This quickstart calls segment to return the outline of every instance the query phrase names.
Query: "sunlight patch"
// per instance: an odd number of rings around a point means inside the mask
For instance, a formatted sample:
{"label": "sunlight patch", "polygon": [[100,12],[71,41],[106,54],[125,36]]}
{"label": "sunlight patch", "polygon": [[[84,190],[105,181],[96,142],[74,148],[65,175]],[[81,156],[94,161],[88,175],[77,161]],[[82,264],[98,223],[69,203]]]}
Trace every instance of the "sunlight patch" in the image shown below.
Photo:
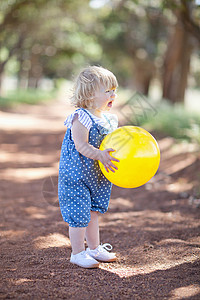
{"label": "sunlight patch", "polygon": [[54,175],[55,173],[55,168],[51,167],[46,168],[40,167],[42,168],[17,168],[19,169],[9,168],[7,169],[2,171],[1,174],[1,178],[3,178],[7,180],[14,180],[17,182],[23,182],[31,180],[35,180],[39,179],[44,178],[50,175]]}
{"label": "sunlight patch", "polygon": [[189,157],[184,160],[179,161],[171,166],[170,167],[166,167],[165,171],[168,175],[172,175],[172,174],[182,170],[183,169],[184,169],[194,163],[196,160],[197,159],[196,156],[191,156]]}
{"label": "sunlight patch", "polygon": [[46,119],[42,119],[41,117],[34,116],[30,114],[28,115],[23,115],[15,113],[15,114],[7,112],[1,112],[0,125],[1,129],[10,131],[13,130],[18,131],[16,130],[23,131],[31,131],[33,130],[39,132],[49,132],[50,127],[52,132],[60,131],[61,127],[60,124],[60,120],[56,120],[50,119],[51,120]]}
{"label": "sunlight patch", "polygon": [[30,282],[34,281],[27,278],[22,278],[18,280],[14,283],[18,285],[25,283],[26,282]]}
{"label": "sunlight patch", "polygon": [[70,246],[70,239],[63,235],[58,233],[54,233],[47,236],[39,237],[36,239],[35,240],[35,247],[41,249],[45,249],[49,248],[54,247]]}
{"label": "sunlight patch", "polygon": [[187,298],[197,295],[199,292],[200,294],[200,286],[195,284],[196,285],[190,285],[185,287],[181,287],[173,290],[171,294],[171,295],[176,297],[177,300],[180,299]]}
{"label": "sunlight patch", "polygon": [[[17,145],[14,145],[4,144],[0,147],[5,149],[2,150],[1,148],[0,153],[0,162],[3,163],[9,162],[16,163],[16,151],[17,153],[17,164],[34,163],[32,162],[40,163],[44,165],[44,163],[48,163],[49,164],[53,162],[54,161],[55,153],[51,155],[52,154],[45,154],[45,156],[40,154],[32,153],[26,153],[25,151],[21,151],[21,153],[18,148],[17,150]],[[29,143],[30,145],[30,140]],[[10,153],[8,152],[11,151]]]}
{"label": "sunlight patch", "polygon": [[170,192],[179,193],[186,191],[187,191],[193,188],[193,183],[182,182],[180,181],[181,182],[177,182],[170,184],[167,185],[169,186],[166,186],[165,190]]}
{"label": "sunlight patch", "polygon": [[117,275],[121,278],[127,278],[135,275],[142,274],[139,272],[139,268],[138,270],[128,267],[117,268],[115,267],[103,265],[100,265],[99,268],[103,270],[105,270],[112,273]]}
{"label": "sunlight patch", "polygon": [[110,205],[109,207],[113,209],[116,207],[123,209],[124,208],[133,208],[134,206],[134,205],[133,201],[132,201],[128,199],[126,199],[122,197],[118,198],[113,199],[115,200],[111,200]]}
{"label": "sunlight patch", "polygon": [[24,236],[27,232],[26,230],[2,230],[1,232],[0,230],[0,234],[1,238],[10,238],[8,239],[13,238],[20,238]]}
{"label": "sunlight patch", "polygon": [[24,211],[29,214],[31,218],[36,219],[45,219],[46,217],[45,213],[44,215],[45,210],[37,207],[31,206],[26,208],[25,207]]}
{"label": "sunlight patch", "polygon": [[156,271],[160,271],[170,269],[176,266],[180,265],[184,263],[189,263],[194,262],[198,260],[197,256],[192,256],[194,257],[185,257],[185,258],[178,261],[172,261],[161,264],[162,263],[155,263],[152,265],[144,265],[140,267],[135,268],[128,265],[126,266],[117,268],[116,266],[111,266],[108,264],[100,265],[100,269],[105,270],[112,273],[117,275],[121,278],[126,278],[139,275],[149,274]]}

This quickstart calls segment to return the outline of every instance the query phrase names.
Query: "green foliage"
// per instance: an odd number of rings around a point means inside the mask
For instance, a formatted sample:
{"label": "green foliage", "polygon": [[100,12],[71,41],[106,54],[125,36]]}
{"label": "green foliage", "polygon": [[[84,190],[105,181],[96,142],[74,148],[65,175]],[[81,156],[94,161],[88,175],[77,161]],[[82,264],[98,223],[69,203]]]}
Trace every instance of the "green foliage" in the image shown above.
{"label": "green foliage", "polygon": [[[160,132],[168,135],[175,138],[180,139],[185,139],[185,140],[198,142],[200,145],[200,119],[198,113],[190,112],[184,109],[184,105],[173,105],[163,99],[159,104],[153,104],[157,112],[154,116],[150,115],[148,117],[148,110],[146,114],[142,114],[139,119],[139,126],[144,126],[147,130]],[[134,124],[134,119],[133,122]]]}
{"label": "green foliage", "polygon": [[167,21],[167,17],[163,14],[159,1],[136,1],[132,0],[122,1],[109,0],[107,5],[98,10],[96,25],[93,30],[96,31],[97,38],[104,51],[102,56],[101,61],[116,74],[121,84],[125,86],[129,82],[130,84],[130,78],[134,79],[137,75],[136,64],[139,62],[145,64],[149,61],[156,64],[162,64],[163,55],[165,48],[163,49],[162,44],[166,45],[169,29],[166,25]]}
{"label": "green foliage", "polygon": [[[75,1],[70,0],[68,1],[61,0],[57,1],[49,0],[36,0],[32,3],[24,0],[14,0],[12,1],[2,0],[0,6],[0,41],[4,46],[4,51],[0,58],[0,74],[4,69],[7,74],[13,73],[23,78],[27,78],[27,71],[31,77],[42,77],[57,78],[61,77],[70,78],[72,71],[85,63],[98,59],[101,54],[101,48],[95,40],[97,38],[89,32],[95,22],[95,16],[92,9],[89,6],[89,0]],[[16,68],[12,69],[13,64],[8,66],[8,62],[13,58],[19,62],[19,68],[16,72]]]}
{"label": "green foliage", "polygon": [[30,104],[32,105],[40,103],[44,101],[50,100],[54,98],[56,94],[56,91],[54,90],[49,92],[37,89],[28,89],[26,90],[21,89],[17,90],[11,91],[7,93],[6,97],[0,97],[0,107],[3,108],[7,108],[21,103]]}
{"label": "green foliage", "polygon": [[63,78],[70,79],[80,68],[89,64],[102,65],[110,69],[116,74],[119,81],[124,86],[132,83],[140,69],[139,79],[146,72],[138,65],[147,66],[150,61],[160,77],[164,57],[170,32],[177,19],[175,11],[182,9],[183,3],[192,2],[193,21],[198,24],[199,16],[199,9],[195,9],[194,1],[178,0],[174,1],[144,0],[76,0],[57,0],[37,0],[33,1],[21,0],[0,0],[0,42],[3,46],[0,56],[0,74],[14,75],[20,79],[27,79],[47,77],[52,78]]}

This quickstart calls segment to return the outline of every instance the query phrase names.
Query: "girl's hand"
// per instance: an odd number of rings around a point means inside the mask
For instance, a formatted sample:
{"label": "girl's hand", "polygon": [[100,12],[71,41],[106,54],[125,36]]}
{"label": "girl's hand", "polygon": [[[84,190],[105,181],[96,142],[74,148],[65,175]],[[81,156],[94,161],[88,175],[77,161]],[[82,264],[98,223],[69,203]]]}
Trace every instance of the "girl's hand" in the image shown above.
{"label": "girl's hand", "polygon": [[108,169],[112,171],[113,172],[114,172],[116,171],[111,168],[113,168],[117,170],[118,168],[111,162],[114,161],[119,162],[119,160],[111,156],[109,153],[112,152],[117,151],[111,148],[109,148],[104,150],[103,151],[99,150],[99,156],[98,160],[103,164],[107,172],[109,172]]}

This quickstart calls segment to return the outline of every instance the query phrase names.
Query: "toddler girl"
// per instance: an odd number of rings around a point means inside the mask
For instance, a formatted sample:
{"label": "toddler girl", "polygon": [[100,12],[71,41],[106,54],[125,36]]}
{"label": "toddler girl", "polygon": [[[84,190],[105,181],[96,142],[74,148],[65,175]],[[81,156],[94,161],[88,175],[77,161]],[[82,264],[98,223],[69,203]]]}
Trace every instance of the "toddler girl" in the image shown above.
{"label": "toddler girl", "polygon": [[[117,168],[111,161],[120,162],[117,159],[112,157],[109,153],[116,150],[111,148],[101,151],[99,148],[101,142],[106,135],[116,129],[118,125],[117,117],[115,115],[108,113],[112,106],[115,99],[117,83],[116,77],[109,71],[101,67],[91,66],[82,71],[77,78],[75,82],[72,102],[77,108],[66,120],[64,124],[68,127],[62,144],[59,171],[58,191],[61,213],[63,218],[69,225],[69,235],[72,248],[72,252],[70,262],[85,268],[94,268],[99,266],[99,261],[107,262],[116,261],[115,253],[106,251],[113,249],[110,244],[100,245],[99,235],[98,214],[107,212],[110,197],[112,184],[108,181],[101,171],[98,163],[98,159],[103,164],[107,172],[111,171],[114,172]],[[86,250],[84,244],[85,238],[88,246]]]}

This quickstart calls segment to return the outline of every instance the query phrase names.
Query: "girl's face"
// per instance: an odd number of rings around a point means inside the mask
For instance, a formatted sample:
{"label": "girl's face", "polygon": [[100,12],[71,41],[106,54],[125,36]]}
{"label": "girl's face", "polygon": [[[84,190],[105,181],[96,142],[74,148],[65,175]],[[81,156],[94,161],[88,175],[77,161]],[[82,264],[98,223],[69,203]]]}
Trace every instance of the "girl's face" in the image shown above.
{"label": "girl's face", "polygon": [[98,110],[99,111],[109,111],[112,107],[114,99],[115,101],[116,93],[116,88],[114,87],[110,89],[106,89],[103,85],[100,85],[100,87],[95,93],[93,105],[94,109]]}

